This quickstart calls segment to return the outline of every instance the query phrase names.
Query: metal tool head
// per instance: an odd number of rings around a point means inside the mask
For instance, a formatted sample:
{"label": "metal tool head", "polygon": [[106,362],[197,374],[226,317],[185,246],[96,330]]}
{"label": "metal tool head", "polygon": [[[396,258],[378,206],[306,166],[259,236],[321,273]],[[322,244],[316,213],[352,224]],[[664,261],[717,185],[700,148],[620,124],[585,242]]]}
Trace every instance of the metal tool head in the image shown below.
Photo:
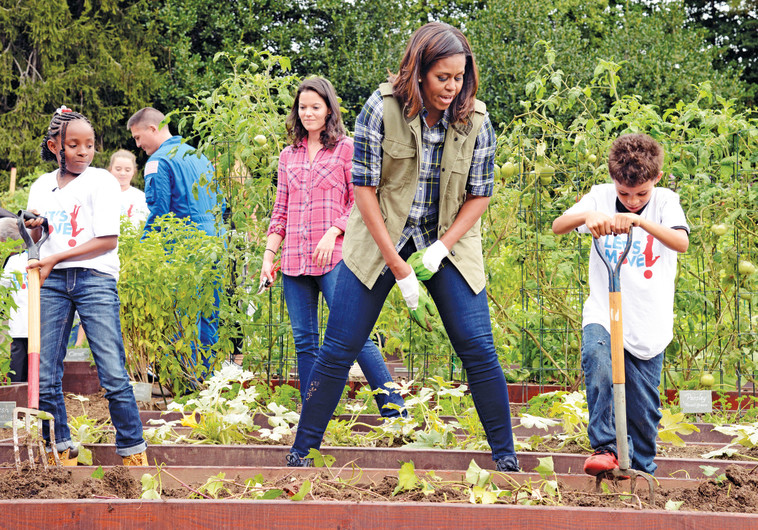
{"label": "metal tool head", "polygon": [[596,493],[601,493],[602,489],[601,484],[604,479],[611,480],[616,484],[621,480],[630,480],[630,493],[635,495],[637,479],[642,478],[647,482],[649,490],[649,504],[655,507],[655,491],[654,484],[655,480],[653,476],[644,472],[632,469],[621,469],[617,467],[607,472],[601,473],[596,476]]}
{"label": "metal tool head", "polygon": [[[22,447],[26,447],[31,469],[36,469],[38,456],[44,469],[48,470],[48,460],[42,435],[42,420],[48,420],[50,424],[50,442],[53,456],[56,466],[60,466],[61,462],[56,447],[54,429],[54,420],[51,414],[40,410],[21,407],[14,408],[13,429],[14,455],[17,471],[21,471],[22,467],[20,451]],[[19,424],[23,425],[23,432],[19,433]],[[35,448],[37,453],[35,458]]]}
{"label": "metal tool head", "polygon": [[[26,245],[29,259],[34,259],[39,260],[39,253],[41,245],[44,243],[49,236],[49,227],[48,220],[45,218],[24,210],[20,210],[17,217],[17,223],[20,235]],[[42,235],[39,240],[35,243],[31,236],[31,230],[26,227],[25,221],[30,220],[37,219],[42,217],[43,221],[40,227],[42,230]]]}
{"label": "metal tool head", "polygon": [[633,239],[632,236],[633,227],[630,227],[625,247],[619,256],[615,264],[615,265],[610,262],[603,252],[600,246],[599,238],[593,238],[593,245],[597,253],[608,271],[609,277],[609,292],[620,292],[620,270],[623,263],[631,249]]}

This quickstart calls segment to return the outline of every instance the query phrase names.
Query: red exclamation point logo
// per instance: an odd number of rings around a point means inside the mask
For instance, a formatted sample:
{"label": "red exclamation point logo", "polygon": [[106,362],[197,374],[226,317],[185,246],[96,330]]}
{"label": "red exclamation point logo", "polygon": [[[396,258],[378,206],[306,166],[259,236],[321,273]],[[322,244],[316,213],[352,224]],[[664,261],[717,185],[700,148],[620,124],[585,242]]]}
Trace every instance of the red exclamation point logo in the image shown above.
{"label": "red exclamation point logo", "polygon": [[[655,263],[661,256],[653,256],[652,245],[653,245],[654,237],[651,235],[647,235],[647,243],[643,254],[645,261],[645,267],[652,267]],[[644,272],[644,276],[647,280],[651,278],[653,274],[651,270],[647,270]]]}
{"label": "red exclamation point logo", "polygon": [[83,229],[79,229],[77,221],[78,213],[81,207],[80,204],[79,206],[75,206],[72,212],[70,212],[70,222],[72,230],[72,238],[68,243],[70,247],[74,247],[76,244],[76,240],[74,239],[77,235],[83,231]]}

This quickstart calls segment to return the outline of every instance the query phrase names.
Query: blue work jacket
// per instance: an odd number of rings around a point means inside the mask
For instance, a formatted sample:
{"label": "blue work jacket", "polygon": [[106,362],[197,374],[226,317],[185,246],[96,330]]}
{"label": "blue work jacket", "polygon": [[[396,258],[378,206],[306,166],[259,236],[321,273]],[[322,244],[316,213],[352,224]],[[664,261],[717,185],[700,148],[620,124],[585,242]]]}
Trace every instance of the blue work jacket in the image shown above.
{"label": "blue work jacket", "polygon": [[[192,153],[196,148],[182,142],[182,137],[177,135],[165,141],[150,157],[145,167],[145,197],[150,212],[146,221],[143,237],[153,229],[153,224],[156,218],[172,212],[178,217],[187,219],[196,224],[198,228],[210,235],[219,235],[213,211],[217,204],[217,192],[213,165],[205,156]],[[211,183],[205,186],[199,186],[201,175]],[[194,197],[193,186],[198,182],[198,197]]]}

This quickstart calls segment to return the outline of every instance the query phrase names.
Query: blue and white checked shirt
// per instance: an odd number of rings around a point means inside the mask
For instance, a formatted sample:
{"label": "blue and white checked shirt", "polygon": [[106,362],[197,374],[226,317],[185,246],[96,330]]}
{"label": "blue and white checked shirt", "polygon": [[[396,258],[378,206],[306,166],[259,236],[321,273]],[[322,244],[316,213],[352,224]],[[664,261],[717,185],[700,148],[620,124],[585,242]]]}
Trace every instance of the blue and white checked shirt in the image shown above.
{"label": "blue and white checked shirt", "polygon": [[[437,240],[440,176],[440,167],[446,132],[449,126],[449,109],[445,111],[442,119],[430,129],[426,123],[427,110],[422,109],[422,146],[419,182],[409,216],[399,241],[395,248],[399,251],[411,237],[417,250],[424,249]],[[352,170],[353,185],[378,187],[380,181],[383,152],[381,145],[384,137],[383,108],[383,99],[378,89],[367,101],[356,121]],[[468,193],[478,196],[491,196],[494,188],[494,157],[496,146],[496,137],[488,115],[487,115],[477,136],[466,188]]]}

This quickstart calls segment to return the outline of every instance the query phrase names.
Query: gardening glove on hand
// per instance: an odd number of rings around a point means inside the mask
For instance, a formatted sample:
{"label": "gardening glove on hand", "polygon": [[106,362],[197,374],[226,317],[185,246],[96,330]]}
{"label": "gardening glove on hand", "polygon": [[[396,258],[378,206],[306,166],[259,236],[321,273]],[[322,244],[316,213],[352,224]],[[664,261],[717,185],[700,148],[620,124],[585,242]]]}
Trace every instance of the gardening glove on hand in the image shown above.
{"label": "gardening glove on hand", "polygon": [[409,309],[410,315],[414,322],[415,322],[422,328],[431,333],[432,329],[430,319],[431,316],[436,314],[436,309],[432,301],[424,289],[420,289],[419,294],[418,307],[415,309]]}
{"label": "gardening glove on hand", "polygon": [[418,309],[419,297],[419,283],[412,268],[410,275],[400,280],[396,280],[396,282],[401,291],[403,297],[410,310]]}
{"label": "gardening glove on hand", "polygon": [[438,271],[441,262],[449,253],[447,247],[440,240],[436,240],[430,247],[414,252],[407,261],[414,271],[418,279],[422,281],[427,281]]}

